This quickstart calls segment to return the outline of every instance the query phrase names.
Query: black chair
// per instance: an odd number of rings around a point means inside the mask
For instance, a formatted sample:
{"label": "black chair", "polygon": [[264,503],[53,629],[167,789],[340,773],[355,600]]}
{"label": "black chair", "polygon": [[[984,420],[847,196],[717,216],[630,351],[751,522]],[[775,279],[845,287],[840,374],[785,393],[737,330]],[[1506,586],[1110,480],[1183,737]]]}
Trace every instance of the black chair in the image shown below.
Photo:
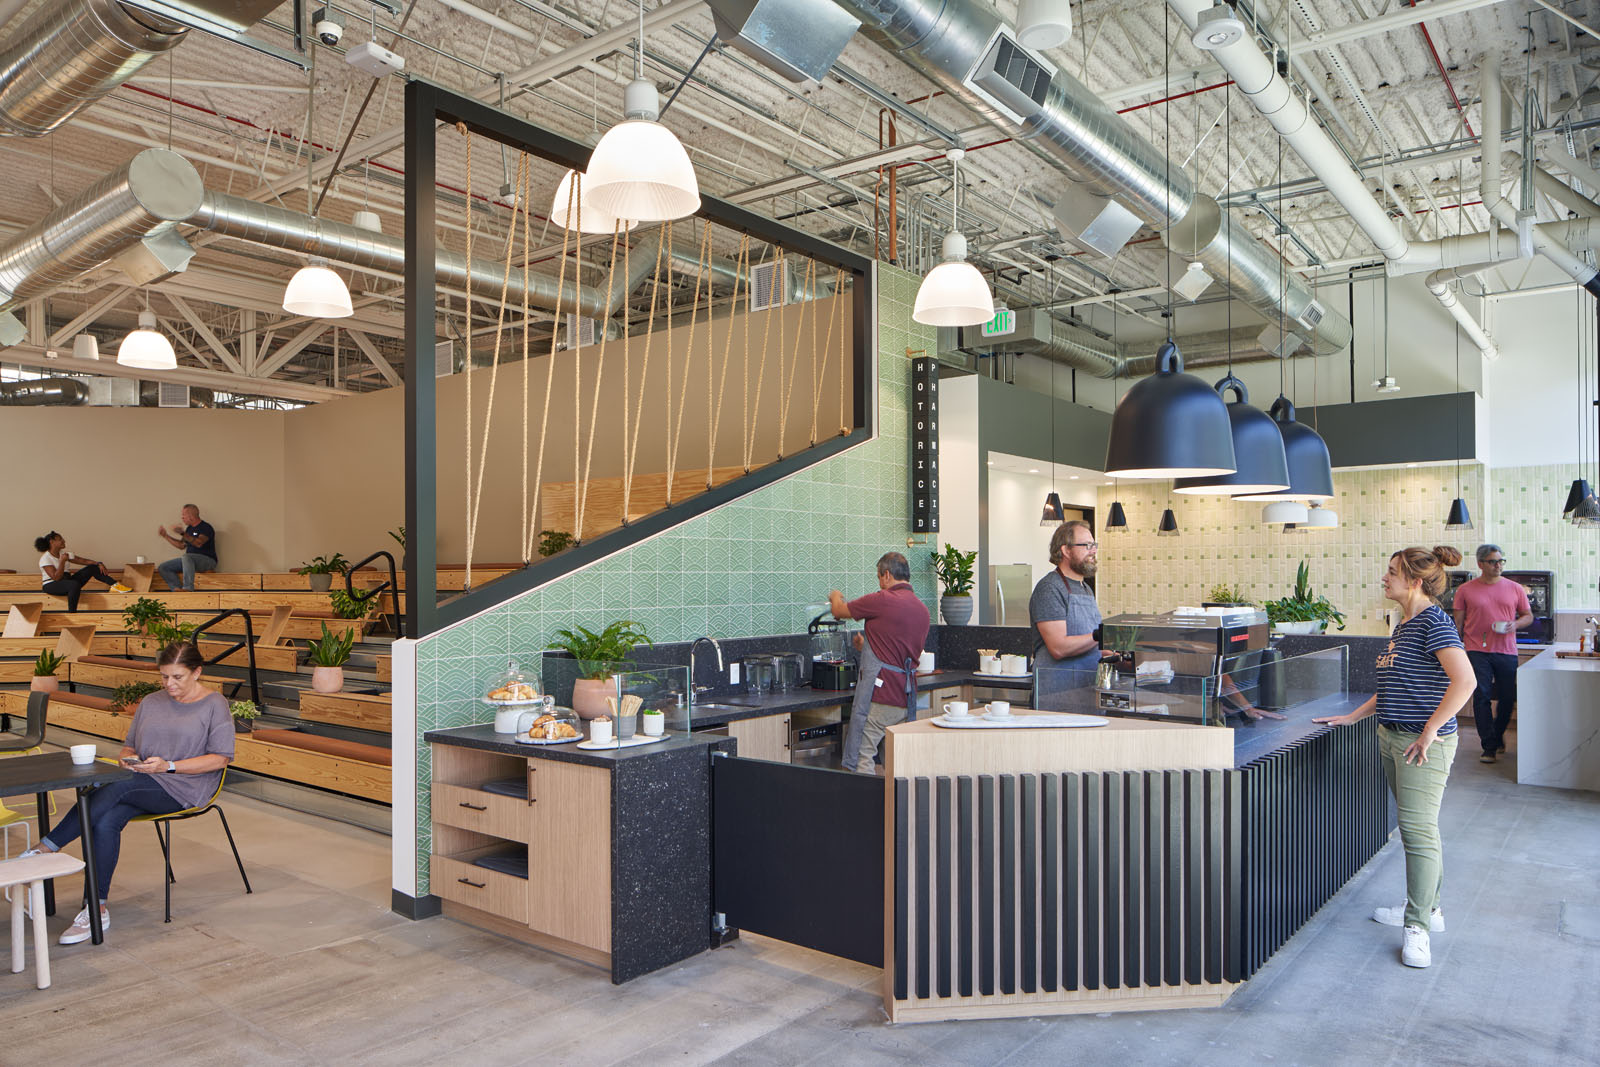
{"label": "black chair", "polygon": [[27,708],[27,721],[24,735],[0,737],[0,753],[18,753],[37,748],[42,744],[45,735],[47,711],[50,694],[45,692],[30,692]]}
{"label": "black chair", "polygon": [[149,822],[154,824],[163,851],[165,871],[165,923],[171,923],[171,887],[175,880],[171,864],[172,831],[170,826],[163,834],[163,826],[168,823],[193,818],[215,811],[219,816],[247,894],[253,893],[225,815],[217,800],[222,790],[228,768],[224,768],[215,791],[203,804],[171,813],[136,815],[129,822]]}

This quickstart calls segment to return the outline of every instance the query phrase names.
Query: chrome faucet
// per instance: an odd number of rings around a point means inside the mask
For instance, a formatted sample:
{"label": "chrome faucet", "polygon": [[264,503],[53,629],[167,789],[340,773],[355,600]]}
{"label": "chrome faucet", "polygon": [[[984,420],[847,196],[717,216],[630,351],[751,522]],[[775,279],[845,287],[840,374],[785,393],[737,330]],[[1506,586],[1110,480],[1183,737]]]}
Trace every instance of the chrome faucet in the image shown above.
{"label": "chrome faucet", "polygon": [[690,702],[693,703],[693,697],[711,691],[714,686],[701,686],[695,684],[696,650],[702,642],[709,642],[716,655],[717,670],[720,678],[724,665],[723,653],[717,640],[708,635],[696,638],[691,645],[689,656],[689,676]]}

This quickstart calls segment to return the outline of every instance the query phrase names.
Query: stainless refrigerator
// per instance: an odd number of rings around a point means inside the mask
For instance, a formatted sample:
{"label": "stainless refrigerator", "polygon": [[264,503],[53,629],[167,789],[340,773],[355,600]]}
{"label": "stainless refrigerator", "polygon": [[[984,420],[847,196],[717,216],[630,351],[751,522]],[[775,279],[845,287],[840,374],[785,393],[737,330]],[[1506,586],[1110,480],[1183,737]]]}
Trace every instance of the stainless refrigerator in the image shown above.
{"label": "stainless refrigerator", "polygon": [[1025,626],[1029,625],[1029,603],[1033,586],[1032,565],[1024,563],[991,565],[988,569],[990,585],[989,592],[990,615],[987,621],[994,625]]}

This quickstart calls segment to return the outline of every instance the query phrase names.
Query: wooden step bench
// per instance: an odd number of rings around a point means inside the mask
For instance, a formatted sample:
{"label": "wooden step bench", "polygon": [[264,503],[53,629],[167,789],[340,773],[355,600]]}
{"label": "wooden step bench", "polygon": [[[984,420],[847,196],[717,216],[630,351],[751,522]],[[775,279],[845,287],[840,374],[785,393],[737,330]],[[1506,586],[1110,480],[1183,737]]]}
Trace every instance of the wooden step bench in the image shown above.
{"label": "wooden step bench", "polygon": [[[297,671],[302,650],[296,646],[266,646],[257,641],[255,648],[255,659],[258,670],[266,670],[284,673],[293,673]],[[145,638],[130,637],[126,638],[127,656],[153,660],[158,656],[162,646],[158,643]],[[222,652],[236,642],[201,640],[198,645],[202,655],[208,659]],[[248,651],[240,649],[219,662],[227,666],[249,668]]]}
{"label": "wooden step bench", "polygon": [[352,795],[387,804],[391,803],[392,783],[391,752],[380,747],[322,737],[293,730],[257,729],[250,734],[237,737],[234,765],[242,770]]}
{"label": "wooden step bench", "polygon": [[[70,680],[76,684],[84,684],[111,689],[133,682],[151,682],[159,684],[160,680],[158,669],[153,663],[123,658],[96,656],[85,656],[68,666]],[[201,675],[200,683],[207,688],[220,692],[226,682],[231,684],[233,680],[218,680]]]}
{"label": "wooden step bench", "polygon": [[377,681],[386,684],[392,684],[392,655],[380,654],[375,656],[375,676]]}
{"label": "wooden step bench", "polygon": [[[124,714],[117,712],[108,698],[88,694],[59,691],[51,696],[47,713],[47,726],[59,727],[118,741],[125,740],[132,721],[132,709]],[[0,711],[17,718],[25,718],[29,694],[25,691],[2,691],[0,695]]]}
{"label": "wooden step bench", "polygon": [[[11,657],[25,657],[36,658],[39,652],[46,650],[57,651],[60,642],[58,634],[26,638],[0,638],[0,658]],[[127,655],[128,638],[119,634],[96,634],[90,640],[88,650],[91,654],[121,656]]]}
{"label": "wooden step bench", "polygon": [[302,718],[318,722],[385,733],[392,732],[390,695],[342,693],[325,694],[307,690],[300,695],[299,710]]}

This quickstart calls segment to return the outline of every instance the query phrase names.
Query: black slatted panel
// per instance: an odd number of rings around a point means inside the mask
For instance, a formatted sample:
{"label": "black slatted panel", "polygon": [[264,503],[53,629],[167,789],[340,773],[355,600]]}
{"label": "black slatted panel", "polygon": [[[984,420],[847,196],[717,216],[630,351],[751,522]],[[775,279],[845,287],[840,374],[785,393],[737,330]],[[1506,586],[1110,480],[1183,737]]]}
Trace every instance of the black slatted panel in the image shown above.
{"label": "black slatted panel", "polygon": [[1102,775],[1082,774],[1082,850],[1080,871],[1082,879],[1082,985],[1088,989],[1101,989],[1100,959],[1102,923],[1101,896],[1103,864],[1102,823]]}
{"label": "black slatted panel", "polygon": [[1152,986],[1161,985],[1163,890],[1162,863],[1164,853],[1165,785],[1167,772],[1152,771],[1144,773],[1146,791],[1145,802],[1146,825],[1144,830],[1146,849],[1145,871],[1144,938],[1145,958],[1143,972],[1145,984]]}
{"label": "black slatted panel", "polygon": [[1060,879],[1061,839],[1060,806],[1061,780],[1058,775],[1044,775],[1040,780],[1042,809],[1040,832],[1041,858],[1040,979],[1042,990],[1052,992],[1059,989],[1059,967],[1062,902]]}
{"label": "black slatted panel", "polygon": [[1125,789],[1124,812],[1124,934],[1123,985],[1133,987],[1141,984],[1142,949],[1142,908],[1145,885],[1144,852],[1145,813],[1144,806],[1144,775],[1138,771],[1121,775]]}
{"label": "black slatted panel", "polygon": [[910,782],[897,778],[894,784],[895,808],[894,812],[895,832],[895,879],[893,927],[894,953],[894,994],[896,999],[903,1000],[907,998],[909,972],[910,872],[908,815],[910,807]]}
{"label": "black slatted panel", "polygon": [[931,967],[932,905],[931,899],[932,849],[930,783],[927,778],[919,778],[914,781],[916,871],[915,876],[915,987],[917,997],[926,999],[931,996]]}
{"label": "black slatted panel", "polygon": [[1201,831],[1204,825],[1204,771],[1184,771],[1185,812],[1184,897],[1184,980],[1191,984],[1201,983],[1203,974],[1204,892],[1204,837]]}
{"label": "black slatted panel", "polygon": [[1164,941],[1163,982],[1168,985],[1177,985],[1183,982],[1182,964],[1183,899],[1184,785],[1185,771],[1168,771],[1166,775],[1167,816],[1165,822],[1165,846],[1164,877],[1165,897],[1163,913]]}
{"label": "black slatted panel", "polygon": [[1243,776],[1239,771],[1227,771],[1224,786],[1226,831],[1225,836],[1225,918],[1223,926],[1224,947],[1223,976],[1226,981],[1234,982],[1242,980],[1244,941],[1242,921],[1244,871],[1243,866],[1243,818],[1241,793]]}
{"label": "black slatted panel", "polygon": [[1064,834],[1062,859],[1063,907],[1064,919],[1062,959],[1062,987],[1070,992],[1080,988],[1080,970],[1083,938],[1082,933],[1083,886],[1082,881],[1082,774],[1068,773],[1061,777],[1063,796],[1062,822]]}
{"label": "black slatted panel", "polygon": [[936,904],[937,958],[936,985],[937,997],[952,996],[952,919],[955,888],[951,850],[954,829],[952,815],[952,778],[940,777],[935,780],[935,821],[937,848]]}
{"label": "black slatted panel", "polygon": [[1038,915],[1039,901],[1037,881],[1039,857],[1038,836],[1039,806],[1038,777],[1024,774],[1021,778],[1020,825],[1020,869],[1019,942],[1020,986],[1023,993],[1037,993],[1038,956],[1040,952]]}
{"label": "black slatted panel", "polygon": [[1000,927],[998,951],[999,986],[1001,993],[1012,994],[1016,992],[1017,875],[1017,780],[1015,775],[1003,775],[999,777],[1000,793],[1000,846],[999,913]]}
{"label": "black slatted panel", "polygon": [[957,783],[957,813],[958,823],[957,868],[958,873],[956,954],[957,988],[960,996],[971,996],[973,992],[973,949],[974,913],[973,905],[974,859],[974,780],[969,776],[962,776]]}
{"label": "black slatted panel", "polygon": [[1205,771],[1206,814],[1205,833],[1205,876],[1206,884],[1203,974],[1208,983],[1222,982],[1225,909],[1224,883],[1225,875],[1225,819],[1223,793],[1223,771]]}
{"label": "black slatted panel", "polygon": [[1104,814],[1104,901],[1105,913],[1102,930],[1104,984],[1108,989],[1122,986],[1121,974],[1122,950],[1121,925],[1123,895],[1123,862],[1124,806],[1121,774],[1107,773],[1102,775]]}
{"label": "black slatted panel", "polygon": [[978,836],[979,847],[978,894],[978,988],[982,996],[995,993],[996,926],[996,782],[994,777],[986,775],[979,778],[979,813]]}

